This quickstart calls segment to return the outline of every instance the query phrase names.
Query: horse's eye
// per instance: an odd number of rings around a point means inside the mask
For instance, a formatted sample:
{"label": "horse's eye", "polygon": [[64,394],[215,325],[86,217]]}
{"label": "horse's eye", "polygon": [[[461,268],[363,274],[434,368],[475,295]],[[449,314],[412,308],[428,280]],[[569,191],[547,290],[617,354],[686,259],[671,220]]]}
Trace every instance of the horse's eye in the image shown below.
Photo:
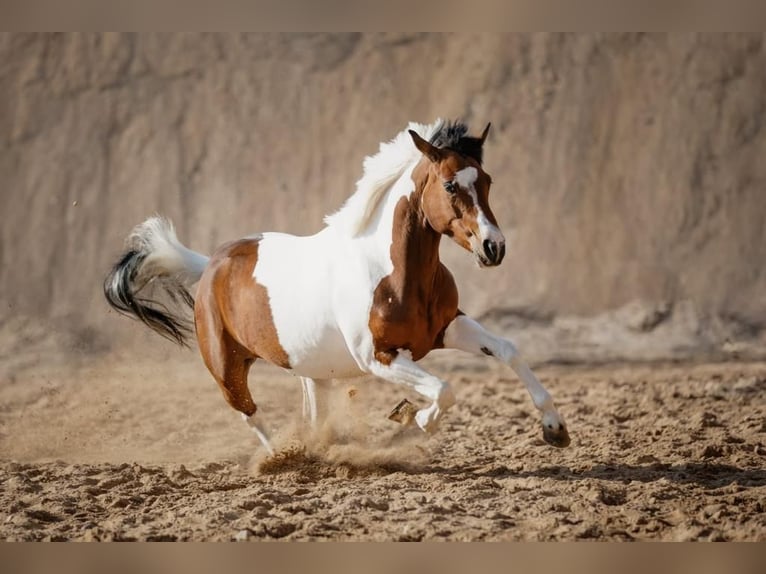
{"label": "horse's eye", "polygon": [[451,194],[455,193],[457,191],[457,187],[453,181],[445,181],[443,184],[446,191]]}

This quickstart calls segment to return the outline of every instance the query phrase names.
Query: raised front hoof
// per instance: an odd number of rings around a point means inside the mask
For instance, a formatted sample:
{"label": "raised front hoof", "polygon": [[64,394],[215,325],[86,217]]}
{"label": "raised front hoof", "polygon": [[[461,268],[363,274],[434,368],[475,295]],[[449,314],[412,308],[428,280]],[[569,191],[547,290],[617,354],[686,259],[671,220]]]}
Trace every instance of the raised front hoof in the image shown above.
{"label": "raised front hoof", "polygon": [[394,408],[388,416],[388,419],[399,423],[403,425],[408,426],[413,423],[417,409],[409,400],[403,398]]}
{"label": "raised front hoof", "polygon": [[543,424],[543,437],[545,442],[557,448],[564,448],[570,445],[571,440],[566,426],[562,423],[555,425],[549,425]]}

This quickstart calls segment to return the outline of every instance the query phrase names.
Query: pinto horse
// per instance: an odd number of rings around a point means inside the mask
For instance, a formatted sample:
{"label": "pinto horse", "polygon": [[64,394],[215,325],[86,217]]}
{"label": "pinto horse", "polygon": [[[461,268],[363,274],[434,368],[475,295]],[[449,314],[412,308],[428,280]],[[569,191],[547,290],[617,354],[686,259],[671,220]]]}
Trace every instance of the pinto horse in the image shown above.
{"label": "pinto horse", "polygon": [[[241,414],[269,452],[273,452],[262,426],[256,420],[256,407],[247,384],[249,366],[257,359],[266,360],[302,378],[305,416],[316,422],[316,388],[329,380],[354,377],[367,373],[412,388],[431,402],[410,417],[422,430],[431,433],[455,400],[450,384],[420,367],[416,362],[434,349],[445,348],[492,356],[510,366],[525,385],[536,408],[542,413],[543,439],[553,446],[566,447],[570,441],[567,428],[551,397],[520,356],[513,342],[493,334],[459,310],[457,284],[439,257],[440,240],[444,234],[473,255],[480,268],[500,265],[505,253],[505,241],[488,201],[491,179],[482,166],[482,149],[490,126],[478,137],[468,137],[465,124],[438,121],[431,125],[412,124],[364,162],[364,173],[355,192],[337,213],[325,218],[326,226],[316,234],[305,238],[272,231],[225,243],[210,258],[183,247],[168,220],[154,216],[135,228],[128,239],[128,247],[103,284],[107,301],[119,312],[135,317],[160,334],[183,345],[191,334],[191,324],[183,308],[192,307],[198,345],[206,366],[219,385],[227,402]],[[158,296],[141,293],[152,283],[170,299],[167,305]],[[195,282],[199,282],[194,298],[188,290]]]}

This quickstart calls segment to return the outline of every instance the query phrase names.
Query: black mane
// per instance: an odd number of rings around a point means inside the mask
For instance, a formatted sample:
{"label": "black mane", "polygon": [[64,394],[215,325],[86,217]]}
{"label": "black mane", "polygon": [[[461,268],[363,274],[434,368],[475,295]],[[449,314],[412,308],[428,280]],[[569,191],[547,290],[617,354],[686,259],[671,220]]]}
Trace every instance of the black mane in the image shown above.
{"label": "black mane", "polygon": [[460,121],[454,121],[452,122],[446,122],[437,133],[432,136],[430,143],[440,148],[448,148],[465,156],[473,158],[481,164],[482,162],[482,142],[481,138],[467,136],[468,129],[466,125]]}

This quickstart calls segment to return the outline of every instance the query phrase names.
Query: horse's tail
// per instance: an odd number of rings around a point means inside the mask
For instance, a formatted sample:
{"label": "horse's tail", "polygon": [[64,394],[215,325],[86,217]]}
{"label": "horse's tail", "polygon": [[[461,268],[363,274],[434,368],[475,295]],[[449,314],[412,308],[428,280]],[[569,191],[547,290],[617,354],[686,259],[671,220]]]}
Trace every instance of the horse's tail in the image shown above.
{"label": "horse's tail", "polygon": [[[180,243],[171,222],[156,215],[135,227],[128,238],[126,251],[116,263],[104,281],[104,294],[109,304],[120,313],[136,318],[161,335],[184,346],[192,332],[192,324],[188,312],[195,304],[187,288],[199,279],[208,262],[208,257],[190,250]],[[156,289],[148,289],[157,295],[141,295],[142,289],[158,284],[161,292],[167,297],[168,304],[161,302]]]}

